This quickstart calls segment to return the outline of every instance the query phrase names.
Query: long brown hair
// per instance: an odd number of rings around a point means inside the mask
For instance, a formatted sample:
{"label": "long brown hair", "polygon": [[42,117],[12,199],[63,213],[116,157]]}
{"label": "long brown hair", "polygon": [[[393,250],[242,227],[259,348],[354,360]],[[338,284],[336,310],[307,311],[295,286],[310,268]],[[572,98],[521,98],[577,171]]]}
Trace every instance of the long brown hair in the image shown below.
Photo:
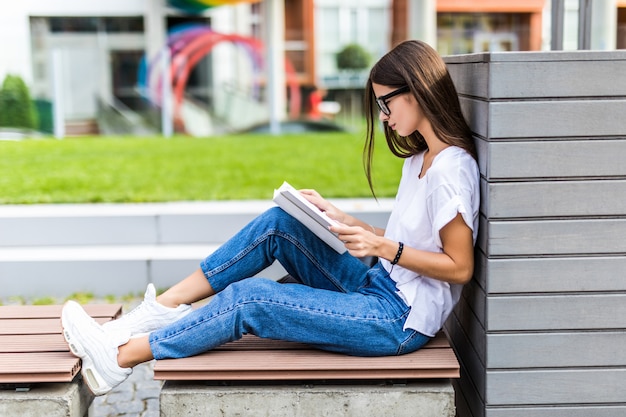
{"label": "long brown hair", "polygon": [[[367,124],[367,135],[363,156],[364,167],[370,188],[373,194],[372,166],[375,135],[379,120],[379,111],[375,101],[375,96],[372,85],[374,83],[395,88],[409,86],[411,93],[419,104],[425,116],[430,122],[436,135],[443,143],[463,148],[477,160],[476,150],[471,131],[463,116],[457,93],[445,63],[436,51],[426,43],[416,40],[410,40],[400,43],[378,61],[371,70],[365,89],[365,105]],[[427,150],[427,143],[421,134],[417,131],[406,137],[399,135],[384,122],[384,132],[387,143],[392,153],[401,158],[406,158]]]}

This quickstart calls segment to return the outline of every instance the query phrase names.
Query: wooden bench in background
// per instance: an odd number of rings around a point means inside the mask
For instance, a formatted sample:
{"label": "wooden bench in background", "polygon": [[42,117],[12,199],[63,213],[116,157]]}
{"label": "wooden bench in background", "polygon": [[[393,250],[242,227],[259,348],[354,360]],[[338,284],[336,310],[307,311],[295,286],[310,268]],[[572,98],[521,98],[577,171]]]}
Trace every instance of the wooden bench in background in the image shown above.
{"label": "wooden bench in background", "polygon": [[[0,388],[0,416],[34,415],[79,417],[85,415],[93,397],[77,375],[80,370],[80,360],[72,355],[63,337],[60,319],[62,305],[50,306],[0,306]],[[100,323],[120,317],[122,310],[121,304],[85,305],[86,311]]]}

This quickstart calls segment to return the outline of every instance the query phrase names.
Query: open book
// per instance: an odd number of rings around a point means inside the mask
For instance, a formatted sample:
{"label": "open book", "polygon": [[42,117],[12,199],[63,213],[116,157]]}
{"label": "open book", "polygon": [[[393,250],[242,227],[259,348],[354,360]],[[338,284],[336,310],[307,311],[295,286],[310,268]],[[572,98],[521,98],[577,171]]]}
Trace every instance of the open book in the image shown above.
{"label": "open book", "polygon": [[285,211],[299,221],[326,243],[339,253],[344,253],[346,249],[342,241],[333,233],[328,229],[332,225],[337,225],[338,223],[332,219],[301,195],[296,189],[285,181],[278,190],[274,190],[273,201]]}

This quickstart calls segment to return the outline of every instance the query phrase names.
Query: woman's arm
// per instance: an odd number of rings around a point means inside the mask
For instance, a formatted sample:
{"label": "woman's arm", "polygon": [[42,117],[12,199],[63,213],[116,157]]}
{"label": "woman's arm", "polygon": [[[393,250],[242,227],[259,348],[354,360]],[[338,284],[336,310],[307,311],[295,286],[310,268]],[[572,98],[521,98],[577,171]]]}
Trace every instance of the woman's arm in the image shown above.
{"label": "woman's arm", "polygon": [[[440,235],[443,246],[443,252],[439,253],[420,250],[405,245],[398,262],[400,266],[426,276],[451,283],[464,284],[471,280],[474,267],[474,253],[472,231],[466,224],[461,215],[457,214],[455,218],[440,230]],[[383,237],[362,233],[362,227],[332,226],[331,231],[338,233],[339,238],[345,242],[346,247],[353,256],[361,257],[366,256],[377,256],[393,262],[399,248],[399,243]]]}
{"label": "woman's arm", "polygon": [[[415,249],[405,244],[398,263],[402,267],[432,278],[456,284],[464,284],[470,281],[473,275],[474,263],[474,252],[472,232],[459,213],[458,215],[440,230],[440,236],[443,246],[443,252],[439,253]],[[393,241],[384,237],[384,229],[374,227],[340,210],[322,197],[315,190],[299,190],[306,198],[329,216],[343,224],[331,228],[345,244],[350,254],[356,257],[374,256],[393,261],[399,249],[399,242]]]}

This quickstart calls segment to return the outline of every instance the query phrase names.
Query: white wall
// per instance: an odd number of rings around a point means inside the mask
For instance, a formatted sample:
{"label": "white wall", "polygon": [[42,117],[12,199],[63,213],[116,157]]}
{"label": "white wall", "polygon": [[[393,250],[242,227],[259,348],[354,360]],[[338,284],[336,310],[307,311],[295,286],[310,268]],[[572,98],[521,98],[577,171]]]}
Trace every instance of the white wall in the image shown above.
{"label": "white wall", "polygon": [[0,82],[5,79],[6,74],[13,74],[20,75],[28,85],[32,83],[32,71],[30,57],[30,35],[28,14],[24,7],[26,2],[12,2],[2,6],[2,11],[0,14],[0,42],[2,45],[2,57],[0,60]]}
{"label": "white wall", "polygon": [[20,75],[28,85],[32,85],[33,77],[31,58],[30,16],[107,16],[144,15],[147,5],[151,0],[108,0],[104,1],[86,0],[4,0],[0,6],[0,43],[2,47],[2,57],[0,61],[0,83],[8,73]]}

